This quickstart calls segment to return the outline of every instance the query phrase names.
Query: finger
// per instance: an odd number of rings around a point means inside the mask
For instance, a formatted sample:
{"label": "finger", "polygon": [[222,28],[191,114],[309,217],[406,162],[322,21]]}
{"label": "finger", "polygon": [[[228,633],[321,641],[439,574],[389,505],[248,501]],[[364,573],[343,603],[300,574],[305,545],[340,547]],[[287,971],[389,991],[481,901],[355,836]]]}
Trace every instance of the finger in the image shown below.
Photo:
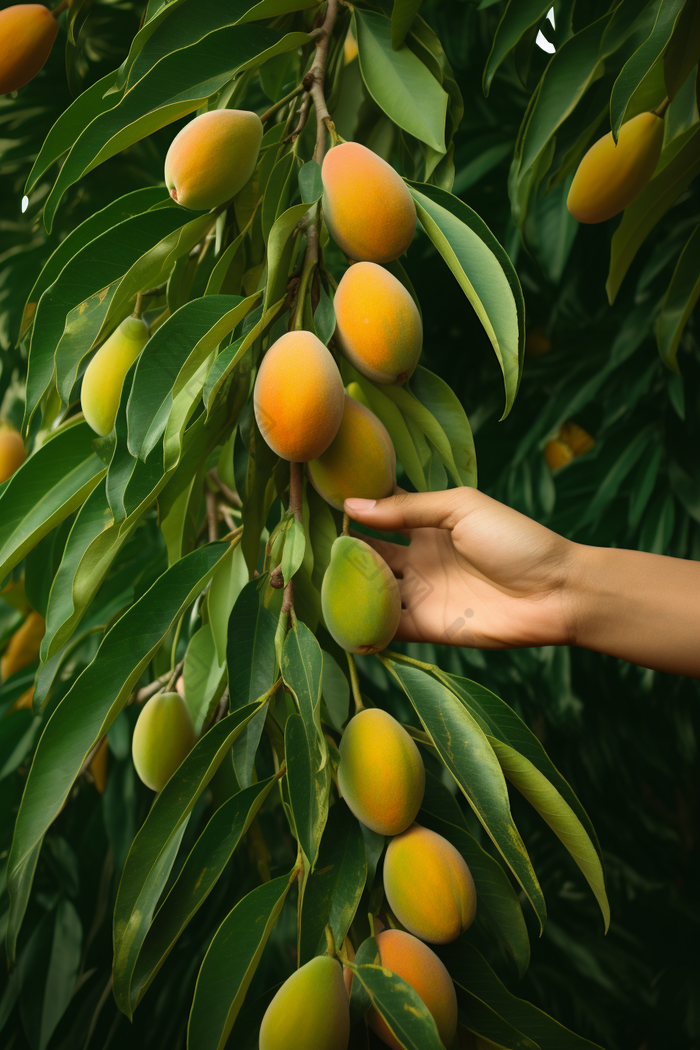
{"label": "finger", "polygon": [[398,493],[390,497],[376,501],[356,498],[345,499],[344,509],[351,518],[378,530],[389,531],[427,527],[450,529],[481,500],[489,498],[472,488],[463,487],[445,491],[420,493]]}

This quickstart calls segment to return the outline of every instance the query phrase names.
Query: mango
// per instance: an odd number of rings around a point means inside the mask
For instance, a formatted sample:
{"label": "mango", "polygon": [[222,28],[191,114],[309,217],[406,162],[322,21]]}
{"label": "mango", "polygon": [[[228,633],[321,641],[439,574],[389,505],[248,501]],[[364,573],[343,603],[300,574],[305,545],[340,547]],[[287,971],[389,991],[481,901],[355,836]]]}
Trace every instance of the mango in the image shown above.
{"label": "mango", "polygon": [[546,462],[552,471],[556,471],[571,462],[574,457],[573,450],[564,442],[557,438],[549,440],[545,445],[544,454]]}
{"label": "mango", "polygon": [[17,4],[0,11],[0,95],[12,92],[22,87],[35,77],[47,61],[58,32],[58,22],[43,4]]}
{"label": "mango", "polygon": [[616,146],[611,132],[598,140],[588,151],[580,163],[571,185],[567,201],[568,210],[578,221],[589,224],[602,222],[620,213],[639,195],[653,175],[661,153],[664,134],[664,120],[652,112],[644,112],[627,121],[620,129]]}
{"label": "mango", "polygon": [[416,209],[408,188],[396,171],[384,160],[359,143],[347,142],[334,147],[327,153],[322,167],[323,197],[323,213],[331,237],[352,260],[385,263],[398,258],[410,245],[416,228]]}
{"label": "mango", "polygon": [[0,423],[0,483],[7,481],[25,460],[26,454],[24,443],[18,431],[8,423]]}
{"label": "mango", "polygon": [[323,617],[327,628],[337,643],[350,652],[360,654],[371,654],[385,649],[396,633],[401,615],[401,599],[397,581],[384,559],[364,541],[350,536],[339,536],[332,545],[330,561],[323,578],[321,596]]}
{"label": "mango", "polygon": [[525,344],[525,355],[531,358],[538,358],[545,355],[551,351],[552,347],[551,341],[545,334],[543,326],[537,326],[527,333]]}
{"label": "mango", "polygon": [[144,705],[135,726],[132,741],[132,755],[136,772],[143,783],[152,790],[159,792],[164,786],[195,744],[196,738],[193,722],[185,701],[176,691],[153,695]]}
{"label": "mango", "polygon": [[259,1050],[347,1050],[350,1030],[349,1000],[343,978],[342,968],[338,960],[327,956],[313,958],[285,981],[270,1003],[263,1018],[259,1035]]}
{"label": "mango", "polygon": [[101,436],[107,436],[114,426],[126,373],[138,356],[148,340],[149,328],[141,318],[130,316],[124,320],[99,349],[90,362],[83,376],[81,391],[81,406],[86,420],[92,429]]}
{"label": "mango", "polygon": [[166,155],[164,177],[170,195],[177,203],[194,210],[210,210],[233,198],[251,177],[257,163],[264,128],[257,114],[250,111],[221,109],[201,114],[188,123],[174,138]]}
{"label": "mango", "polygon": [[345,499],[352,496],[378,499],[391,495],[395,485],[396,458],[392,441],[384,425],[371,411],[351,396],[346,395],[342,420],[338,432],[326,451],[318,458],[308,463],[308,475],[317,492],[332,506],[342,511]]}
{"label": "mango", "polygon": [[443,944],[453,941],[472,924],[476,914],[476,890],[470,870],[459,851],[444,837],[428,829],[415,824],[391,840],[386,853],[383,874],[386,898],[395,916],[406,929],[421,939],[432,943]]}
{"label": "mango", "polygon": [[100,794],[104,793],[106,785],[108,754],[109,749],[107,737],[105,735],[90,764],[90,769],[96,789]]}
{"label": "mango", "polygon": [[572,450],[575,456],[583,455],[594,447],[595,441],[593,437],[580,426],[572,421],[567,421],[561,426],[559,434],[559,438],[567,444]]}
{"label": "mango", "polygon": [[385,835],[397,835],[409,828],[415,818],[422,803],[425,787],[425,769],[419,749],[401,724],[383,709],[366,708],[352,718],[345,729],[339,747],[341,759],[338,769],[338,784],[343,797],[353,814],[364,824],[377,833]]}
{"label": "mango", "polygon": [[421,317],[412,296],[400,281],[384,268],[372,262],[358,262],[347,270],[339,283],[334,300],[336,319],[336,338],[343,354],[361,374],[378,383],[390,384],[403,382],[414,373],[421,353],[423,333]]}
{"label": "mango", "polygon": [[267,350],[259,369],[254,390],[254,408],[258,426],[266,442],[277,455],[288,461],[305,462],[318,458],[329,446],[337,434],[342,420],[345,396],[341,377],[331,353],[315,335],[307,331],[293,331],[283,335]]}
{"label": "mango", "polygon": [[[458,1014],[457,1000],[453,982],[445,966],[430,948],[412,935],[399,930],[387,929],[377,935],[376,939],[382,965],[400,977],[413,988],[433,1016],[441,1041],[446,1048],[450,1047],[456,1033]],[[379,1037],[393,1050],[401,1050],[401,1044],[394,1038],[385,1022],[375,1009],[371,1009],[367,1016],[369,1024]]]}
{"label": "mango", "polygon": [[0,661],[0,681],[4,681],[14,674],[35,662],[39,657],[41,641],[45,632],[45,622],[42,616],[37,612],[32,610],[24,621],[11,637]]}

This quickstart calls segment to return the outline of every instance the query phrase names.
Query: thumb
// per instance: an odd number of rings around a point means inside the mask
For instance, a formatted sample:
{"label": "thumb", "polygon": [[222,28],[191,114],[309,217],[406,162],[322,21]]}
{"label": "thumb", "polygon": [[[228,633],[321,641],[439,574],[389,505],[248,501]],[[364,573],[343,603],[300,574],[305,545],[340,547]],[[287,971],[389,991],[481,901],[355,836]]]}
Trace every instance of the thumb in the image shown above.
{"label": "thumb", "polygon": [[424,527],[452,529],[483,495],[469,486],[444,491],[417,493],[400,492],[390,497],[377,500],[351,498],[345,499],[344,508],[349,517],[370,527],[386,531],[398,531]]}

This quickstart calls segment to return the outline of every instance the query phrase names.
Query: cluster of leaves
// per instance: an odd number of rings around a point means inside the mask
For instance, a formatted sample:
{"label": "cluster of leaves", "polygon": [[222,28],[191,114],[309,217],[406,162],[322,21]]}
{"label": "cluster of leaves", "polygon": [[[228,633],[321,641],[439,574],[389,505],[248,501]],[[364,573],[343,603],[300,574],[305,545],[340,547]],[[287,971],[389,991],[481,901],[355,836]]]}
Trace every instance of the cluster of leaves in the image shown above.
{"label": "cluster of leaves", "polygon": [[[45,167],[30,200],[46,207],[69,232],[29,295],[38,267],[24,250],[6,271],[14,335],[26,300],[24,349],[33,340],[26,413],[37,450],[2,499],[2,557],[49,624],[40,662],[2,685],[2,714],[34,685],[34,710],[13,710],[2,722],[2,850],[8,851],[21,791],[27,783],[8,894],[0,898],[11,946],[18,937],[18,965],[0,1000],[0,1023],[14,1048],[183,1044],[188,1013],[192,1046],[257,1045],[257,1025],[274,986],[299,962],[320,951],[327,921],[339,945],[348,929],[359,944],[354,1012],[373,999],[394,1025],[397,1007],[376,971],[366,914],[381,906],[380,841],[365,832],[329,790],[338,737],[350,705],[344,657],[319,625],[316,593],[337,521],[311,489],[305,491],[302,540],[286,509],[288,475],[262,443],[246,403],[253,360],[288,323],[287,275],[299,269],[304,242],[296,227],[320,193],[308,128],[293,152],[278,151],[284,123],[268,131],[255,187],[216,222],[173,207],[159,183],[171,128],[136,139],[207,102],[265,109],[298,83],[310,59],[313,12],[286,15],[294,3],[247,5],[212,4],[215,26],[185,4],[153,4],[121,72],[65,112],[54,144],[41,150],[34,173],[69,149],[72,162],[53,190]],[[543,73],[534,32],[496,74],[488,105],[481,100],[480,80],[501,12],[456,3],[423,5],[427,21],[412,20],[416,5],[358,5],[351,18],[360,58],[344,65],[341,46],[350,16],[342,15],[328,71],[329,103],[339,131],[389,157],[411,182],[423,227],[406,265],[425,313],[426,359],[462,397],[477,436],[482,486],[575,538],[697,556],[697,469],[690,452],[697,419],[697,348],[688,326],[685,387],[647,354],[665,273],[653,237],[668,238],[663,264],[673,264],[693,213],[692,197],[661,222],[637,254],[638,286],[608,309],[597,298],[601,237],[582,244],[556,190],[537,198],[539,243],[522,226],[535,259],[519,258],[530,314],[546,328],[555,350],[527,366],[516,410],[502,424],[503,382],[479,344],[496,349],[511,404],[522,367],[525,310],[509,259],[474,211],[448,193],[452,178],[516,258],[518,229],[506,218],[506,164],[530,96],[526,72]],[[658,981],[658,958],[638,960],[645,929],[637,913],[675,868],[639,865],[645,833],[662,845],[692,836],[680,802],[678,832],[663,819],[675,784],[684,786],[696,754],[686,742],[682,771],[675,755],[694,717],[683,707],[662,768],[652,718],[639,748],[656,769],[649,789],[657,818],[639,806],[632,834],[619,841],[639,786],[632,770],[618,808],[619,772],[629,759],[629,722],[607,720],[613,700],[660,697],[654,680],[591,656],[571,665],[567,651],[488,655],[410,649],[410,656],[452,668],[452,675],[414,666],[396,653],[385,664],[358,660],[363,691],[416,729],[430,773],[421,821],[451,839],[470,862],[479,890],[479,923],[443,957],[454,977],[467,1027],[502,1046],[589,1047],[522,999],[523,992],[571,1026],[610,1046],[667,1045],[666,1034],[637,1026],[673,980]],[[364,392],[393,435],[406,487],[429,488],[474,480],[475,461],[465,413],[434,373],[422,368],[403,404],[367,382]],[[129,375],[115,435],[94,449],[86,426],[72,417],[86,354],[129,312],[135,291],[167,283],[148,305],[159,366],[143,357],[142,414],[127,401],[142,364]],[[202,740],[154,806],[135,777],[128,750],[138,685],[162,678],[183,658],[186,691]],[[603,826],[616,906],[628,921],[607,939],[580,889],[582,874],[518,799],[530,800],[582,864],[606,910],[597,840],[578,801],[517,715],[471,677],[476,673],[553,743],[569,782],[582,786]],[[294,571],[298,619],[282,646],[267,577],[245,584],[276,525],[287,572]],[[553,479],[542,458],[543,443],[574,414],[596,436],[596,448]],[[326,342],[333,336],[332,282],[345,263],[328,243],[316,310],[304,318]],[[201,543],[204,483],[234,527],[244,522],[242,543]],[[106,730],[111,753],[107,790],[100,800],[84,766]],[[467,767],[441,730],[452,719],[471,736],[482,762]],[[513,823],[503,773],[518,790],[511,803],[531,855],[505,841]],[[691,911],[679,892],[674,926],[692,942]],[[542,885],[554,914],[531,957],[528,937],[544,919]],[[430,1022],[422,1016],[405,1045],[434,1046]],[[466,313],[463,299],[433,258],[441,252],[475,309]],[[171,24],[174,34],[148,65],[148,39]],[[523,912],[502,860],[535,905]],[[5,639],[22,619],[9,604],[1,621]],[[112,982],[119,1007],[135,1021],[129,1033],[110,1000]],[[279,667],[289,691],[268,701]],[[161,78],[169,55],[184,79]],[[580,701],[611,696],[600,714]],[[123,173],[136,191],[116,198]],[[302,887],[289,880],[297,865],[301,845]],[[38,257],[46,252],[45,234],[34,229]],[[471,105],[458,133],[462,94]],[[226,695],[231,714],[214,721]],[[44,727],[33,772],[26,771]]]}

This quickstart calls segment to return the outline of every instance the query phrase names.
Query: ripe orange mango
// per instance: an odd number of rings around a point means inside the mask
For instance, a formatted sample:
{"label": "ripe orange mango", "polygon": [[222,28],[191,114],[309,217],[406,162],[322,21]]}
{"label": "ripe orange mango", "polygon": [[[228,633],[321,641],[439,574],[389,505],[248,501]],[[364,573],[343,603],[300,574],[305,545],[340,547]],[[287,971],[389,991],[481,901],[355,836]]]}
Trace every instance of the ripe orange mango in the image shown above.
{"label": "ripe orange mango", "polygon": [[308,464],[308,475],[315,488],[326,501],[338,510],[343,510],[344,500],[352,496],[377,499],[392,495],[395,483],[396,459],[392,441],[384,425],[370,410],[346,393],[341,425],[334,439],[322,455]]}
{"label": "ripe orange mango", "polygon": [[385,858],[383,875],[386,898],[395,916],[404,927],[416,936],[431,943],[443,944],[453,941],[472,924],[476,914],[476,890],[470,870],[459,851],[444,837],[428,829],[415,824],[390,841]]}
{"label": "ripe orange mango", "polygon": [[315,459],[325,452],[337,434],[342,420],[345,396],[341,377],[332,355],[315,335],[307,331],[293,331],[282,335],[268,350],[259,368],[254,390],[254,408],[258,426],[266,442],[278,456],[288,461],[305,462]]}
{"label": "ripe orange mango", "polygon": [[327,956],[319,956],[304,965],[285,981],[268,1006],[261,1024],[259,1038],[259,1050],[347,1050],[350,1030],[349,1002],[341,965],[338,960]]}
{"label": "ripe orange mango", "polygon": [[253,174],[257,161],[264,128],[257,114],[250,111],[222,109],[207,112],[196,117],[180,131],[171,144],[166,156],[164,177],[172,199],[185,207],[196,210],[207,210],[217,207],[236,195]]}
{"label": "ripe orange mango", "polygon": [[358,262],[349,268],[342,277],[335,295],[334,304],[337,325],[335,334],[343,354],[361,374],[378,383],[401,383],[412,375],[418,363],[422,347],[423,332],[421,318],[412,296],[400,281],[383,267],[371,262]]}
{"label": "ripe orange mango", "polygon": [[664,133],[664,120],[652,112],[645,112],[636,116],[621,126],[616,145],[610,132],[598,140],[588,151],[579,165],[571,185],[567,201],[569,212],[581,222],[590,224],[602,222],[620,213],[639,195],[653,175],[661,153]]}
{"label": "ripe orange mango", "polygon": [[45,632],[45,622],[42,616],[37,612],[32,610],[10,639],[0,661],[0,681],[4,681],[12,675],[35,662],[39,657],[41,641]]}
{"label": "ripe orange mango", "polygon": [[81,389],[81,406],[87,422],[96,433],[102,436],[108,435],[114,426],[126,373],[138,356],[149,338],[149,328],[142,319],[131,316],[124,320],[99,349],[90,362],[83,377]]}
{"label": "ripe orange mango", "polygon": [[[433,1016],[441,1041],[446,1048],[450,1047],[456,1033],[458,1014],[457,1000],[453,982],[445,966],[430,948],[411,934],[397,930],[387,929],[378,934],[376,938],[382,965],[400,977],[414,989]],[[394,1037],[383,1019],[373,1008],[368,1014],[368,1022],[377,1035],[393,1050],[401,1050],[401,1045]]]}
{"label": "ripe orange mango", "polygon": [[382,835],[398,835],[412,824],[422,803],[425,787],[425,769],[419,749],[404,728],[390,714],[379,708],[366,708],[352,718],[345,729],[339,747],[341,759],[338,769],[338,784],[343,797],[354,815],[369,828]]}
{"label": "ripe orange mango", "polygon": [[47,61],[58,32],[58,22],[43,4],[17,4],[0,11],[0,95],[17,90],[34,78]]}
{"label": "ripe orange mango", "polygon": [[183,698],[176,692],[156,694],[145,703],[136,723],[132,740],[132,755],[136,771],[140,779],[152,790],[159,793],[195,744],[196,737],[191,715]]}
{"label": "ripe orange mango", "polygon": [[398,174],[388,163],[361,144],[347,142],[332,148],[327,154],[322,165],[323,197],[323,212],[331,237],[352,260],[385,263],[397,258],[407,249],[413,239],[416,223],[415,205],[407,186]]}
{"label": "ripe orange mango", "polygon": [[0,423],[0,483],[7,481],[22,464],[26,458],[26,452],[24,443],[18,431],[8,423]]}
{"label": "ripe orange mango", "polygon": [[367,655],[383,650],[394,637],[400,621],[401,599],[397,581],[384,559],[368,544],[354,537],[342,535],[332,544],[330,561],[323,578],[321,594],[322,610],[326,626],[336,642],[349,652]]}

